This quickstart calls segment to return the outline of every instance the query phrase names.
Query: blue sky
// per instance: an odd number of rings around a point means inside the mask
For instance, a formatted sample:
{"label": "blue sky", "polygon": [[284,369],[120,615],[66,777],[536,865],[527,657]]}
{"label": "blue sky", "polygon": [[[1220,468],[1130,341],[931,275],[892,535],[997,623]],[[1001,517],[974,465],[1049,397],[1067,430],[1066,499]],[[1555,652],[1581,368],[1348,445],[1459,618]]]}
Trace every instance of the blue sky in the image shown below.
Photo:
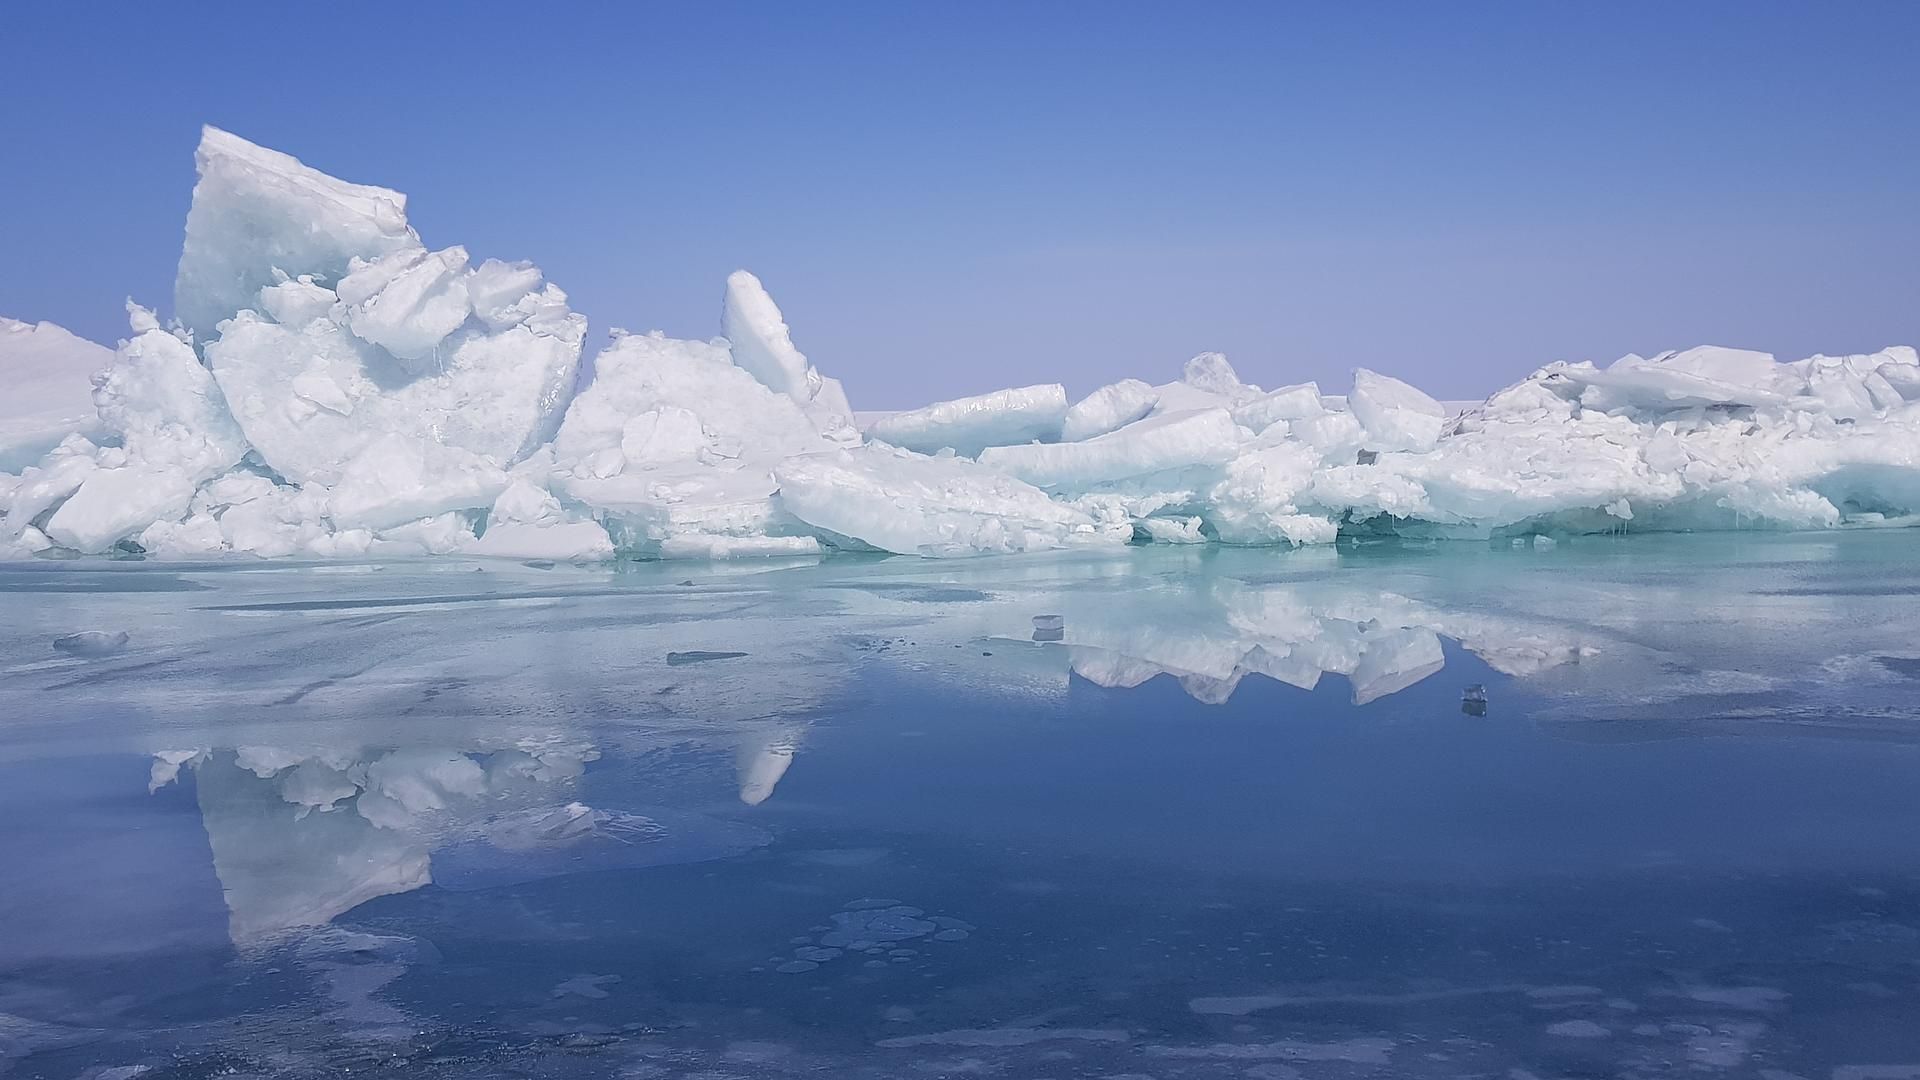
{"label": "blue sky", "polygon": [[1478,396],[1551,359],[1597,359],[1707,342],[1764,349],[1788,358],[1920,340],[1920,3],[1678,4],[931,4],[610,4],[549,11],[530,4],[14,5],[0,49],[0,311],[110,340],[124,332],[122,298],[168,307],[200,123],[218,124],[340,176],[408,191],[412,221],[429,244],[538,262],[593,322],[593,347],[610,326],[715,335],[724,274],[743,266],[763,277],[811,358],[846,383],[856,408],[890,408],[1030,381],[1064,381],[1076,393],[1125,374],[1162,382],[1196,351],[1225,350],[1246,379],[1269,386],[1312,378],[1337,391],[1357,364],[1405,376],[1442,397]]}

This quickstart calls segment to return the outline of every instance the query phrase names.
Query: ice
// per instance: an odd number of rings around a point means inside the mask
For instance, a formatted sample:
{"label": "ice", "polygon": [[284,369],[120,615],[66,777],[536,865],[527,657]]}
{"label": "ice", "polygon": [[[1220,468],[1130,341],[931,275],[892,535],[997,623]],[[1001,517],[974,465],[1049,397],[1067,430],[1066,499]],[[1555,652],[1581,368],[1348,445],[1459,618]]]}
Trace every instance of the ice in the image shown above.
{"label": "ice", "polygon": [[1068,408],[1064,387],[1057,383],[999,390],[991,393],[940,402],[918,409],[892,414],[873,423],[866,432],[869,438],[923,454],[948,449],[965,456],[978,455],[984,448],[1060,438]]}
{"label": "ice", "polygon": [[776,468],[781,504],[796,517],[822,530],[888,552],[942,556],[1042,550],[1080,544],[1123,542],[1132,532],[1124,522],[1103,521],[1053,499],[1036,487],[963,458],[927,456],[892,447],[872,445],[857,449],[789,458]]}
{"label": "ice", "polygon": [[1013,445],[988,448],[979,455],[980,463],[1043,488],[1082,488],[1103,482],[1142,476],[1192,465],[1218,465],[1234,459],[1245,436],[1226,410],[1217,408],[1183,413],[1159,414],[1085,441],[1069,443]]}
{"label": "ice", "polygon": [[468,507],[490,505],[508,486],[507,474],[487,459],[458,448],[390,433],[371,443],[347,464],[339,482],[330,490],[329,517],[338,528],[388,528]]}
{"label": "ice", "polygon": [[217,128],[206,127],[196,157],[198,171],[175,288],[176,314],[199,341],[213,338],[219,322],[255,305],[261,289],[277,284],[275,272],[309,274],[324,286],[339,282],[355,257],[371,260],[418,245],[418,238],[406,222],[406,196],[388,189],[343,182],[304,165],[292,156],[259,146]]}
{"label": "ice", "polygon": [[472,311],[465,278],[468,259],[465,249],[456,246],[436,253],[409,247],[372,261],[355,259],[347,276],[340,281],[336,293],[344,309],[345,323],[360,339],[386,349],[409,373],[417,375],[431,369],[425,362],[446,337],[466,322]]}
{"label": "ice", "polygon": [[[1583,534],[1652,530],[1883,527],[1920,523],[1920,356],[1910,346],[1782,363],[1763,352],[1709,345],[1610,363],[1554,362],[1476,404],[1450,408],[1398,378],[1360,368],[1344,399],[1304,382],[1262,391],[1216,352],[1192,356],[1175,381],[1114,380],[1069,406],[1059,383],[1012,388],[870,417],[862,436],[842,390],[796,347],[787,320],[755,275],[739,270],[725,281],[719,338],[704,342],[617,332],[590,367],[581,366],[586,324],[536,266],[427,246],[408,224],[400,193],[333,179],[288,156],[206,128],[175,291],[176,324],[130,304],[131,337],[111,354],[49,325],[0,321],[0,364],[15,391],[1,399],[0,558],[90,554],[339,558],[434,553],[539,560],[812,556],[838,550],[950,555],[1125,542],[1301,546],[1361,535],[1511,541],[1539,552]],[[1425,662],[1410,643],[1409,658],[1379,671],[1383,686]],[[1231,674],[1189,672],[1213,693],[1230,691]]]}
{"label": "ice", "polygon": [[1772,356],[1759,352],[1713,346],[1703,346],[1646,359],[1629,354],[1602,371],[1568,372],[1590,388],[1582,403],[1598,408],[1633,406],[1656,410],[1713,405],[1783,406],[1791,392],[1792,373],[1781,370]]}
{"label": "ice", "polygon": [[237,464],[246,451],[246,442],[230,417],[218,386],[187,344],[156,325],[149,312],[129,306],[136,335],[116,350],[111,367],[98,381],[93,396],[102,433],[120,444],[95,452],[94,467],[44,524],[44,532],[55,543],[85,553],[97,553],[143,530],[150,522],[184,515],[198,486]]}
{"label": "ice", "polygon": [[1079,441],[1105,434],[1145,417],[1158,404],[1159,396],[1153,387],[1139,379],[1125,379],[1097,389],[1067,410],[1063,422],[1060,436],[1063,441]]}
{"label": "ice", "polygon": [[71,655],[91,658],[112,655],[124,649],[129,641],[128,631],[102,631],[92,630],[63,635],[54,639],[51,646],[56,650]]}
{"label": "ice", "polygon": [[[418,504],[467,508],[497,492],[497,485],[475,482],[480,457],[498,472],[549,440],[574,389],[585,321],[567,310],[564,295],[529,265],[492,262],[473,270],[462,247],[429,251],[406,224],[404,198],[393,192],[344,183],[224,132],[206,130],[199,155],[200,170],[176,290],[176,308],[197,339],[247,441],[270,469],[295,485],[347,485],[350,494],[336,497],[345,529],[362,521],[372,454],[405,452],[381,482],[394,484],[409,470],[420,483],[448,482],[442,490],[419,493]],[[421,460],[454,461],[460,466],[418,467]]]}
{"label": "ice", "polygon": [[1307,421],[1321,417],[1326,413],[1317,384],[1309,382],[1280,388],[1243,402],[1231,409],[1235,422],[1257,434],[1265,432],[1275,424],[1284,421]]}
{"label": "ice", "polygon": [[743,269],[728,276],[723,307],[723,332],[730,343],[733,361],[767,387],[792,399],[814,422],[820,431],[843,445],[858,442],[858,432],[844,391],[836,380],[825,378],[793,344],[785,319],[757,277]]}
{"label": "ice", "polygon": [[110,365],[113,350],[76,336],[51,322],[29,323],[0,316],[0,380],[4,380],[6,405],[0,408],[0,471],[16,470],[34,462],[69,435],[78,434],[97,439],[100,433],[92,396],[92,378]]}
{"label": "ice", "polygon": [[1440,435],[1447,414],[1437,401],[1403,381],[1362,368],[1354,371],[1354,387],[1348,398],[1348,407],[1366,430],[1366,447],[1379,451],[1403,450],[1424,451],[1433,448]]}
{"label": "ice", "polygon": [[780,553],[819,550],[810,532],[775,504],[772,467],[787,456],[832,450],[836,445],[789,396],[771,390],[735,362],[724,342],[683,341],[654,335],[621,335],[596,359],[596,380],[574,400],[554,441],[553,491],[587,508],[606,525],[624,551],[684,557],[699,551],[744,554],[738,542],[762,543],[778,536]]}

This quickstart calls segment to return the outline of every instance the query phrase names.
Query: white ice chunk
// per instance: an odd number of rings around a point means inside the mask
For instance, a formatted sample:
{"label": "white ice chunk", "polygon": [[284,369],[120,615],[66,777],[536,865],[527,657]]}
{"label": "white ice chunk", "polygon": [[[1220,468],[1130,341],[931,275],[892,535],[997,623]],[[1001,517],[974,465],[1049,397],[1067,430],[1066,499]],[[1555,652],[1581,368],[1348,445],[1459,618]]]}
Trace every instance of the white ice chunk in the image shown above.
{"label": "white ice chunk", "polygon": [[1063,385],[1045,384],[996,391],[986,394],[950,400],[884,417],[869,426],[868,437],[902,448],[928,454],[947,449],[971,457],[988,447],[1007,446],[1060,438],[1068,406]]}
{"label": "white ice chunk", "polygon": [[329,503],[330,516],[337,527],[382,529],[460,509],[489,506],[507,487],[508,477],[496,464],[471,452],[393,433],[373,441],[346,466],[339,482],[332,487]]}
{"label": "white ice chunk", "polygon": [[1227,466],[1224,477],[1209,493],[1210,509],[1207,516],[1218,538],[1224,543],[1252,545],[1326,543],[1336,538],[1337,524],[1328,514],[1305,512],[1300,505],[1321,461],[1318,451],[1304,443],[1290,441],[1244,453]]}
{"label": "white ice chunk", "polygon": [[1223,407],[1192,412],[1156,415],[1083,442],[992,447],[980,453],[980,463],[1040,487],[1068,490],[1195,465],[1220,465],[1235,458],[1246,436]]}
{"label": "white ice chunk", "polygon": [[1602,371],[1567,369],[1567,375],[1591,387],[1583,402],[1600,409],[1631,407],[1656,410],[1720,405],[1784,407],[1792,390],[1782,386],[1782,377],[1793,378],[1767,353],[1713,346],[1699,346],[1685,351],[1665,353],[1648,360],[1629,354]]}
{"label": "white ice chunk", "polygon": [[1158,401],[1158,394],[1152,386],[1138,379],[1124,379],[1095,390],[1066,411],[1059,436],[1064,441],[1080,441],[1108,433],[1142,418],[1152,412]]}
{"label": "white ice chunk", "polygon": [[1888,363],[1880,366],[1875,372],[1908,402],[1920,401],[1920,365]]}
{"label": "white ice chunk", "polygon": [[175,286],[175,313],[199,341],[212,337],[219,322],[255,305],[261,289],[277,283],[274,271],[311,275],[316,283],[330,286],[345,276],[354,257],[372,259],[419,243],[405,219],[405,195],[387,189],[344,182],[308,167],[291,156],[261,147],[216,128],[206,127],[196,154],[199,178],[194,190]]}
{"label": "white ice chunk", "polygon": [[299,278],[286,280],[264,287],[259,294],[259,308],[276,321],[286,326],[298,326],[329,315],[338,298],[332,290],[314,283],[311,275],[303,275]]}
{"label": "white ice chunk", "polygon": [[1233,408],[1232,415],[1236,423],[1258,434],[1280,422],[1305,420],[1321,416],[1325,411],[1317,384],[1310,382],[1280,388],[1247,400]]}
{"label": "white ice chunk", "polygon": [[[155,520],[184,516],[196,487],[236,464],[247,451],[247,444],[230,417],[218,386],[188,345],[157,327],[138,334],[117,350],[110,370],[101,377],[93,395],[102,427],[122,443],[110,457],[101,454],[96,468],[48,521],[44,532],[55,542],[82,552],[99,552],[138,533]],[[150,313],[132,307],[132,320],[136,326],[152,326]]]}
{"label": "white ice chunk", "polygon": [[292,328],[244,313],[223,325],[221,336],[205,349],[214,373],[248,439],[273,469],[297,483],[336,483],[348,461],[385,434],[403,434],[481,455],[504,467],[531,451],[549,436],[567,402],[578,366],[581,324],[576,317],[555,327],[563,332],[548,334],[529,322],[493,334],[480,327],[463,328],[441,343],[434,372],[413,378],[386,352],[327,319]]}
{"label": "white ice chunk", "polygon": [[76,336],[55,324],[44,322],[33,324],[0,316],[0,424],[0,472],[16,470],[36,460],[70,434],[97,437],[100,431],[92,397],[92,378],[109,367],[113,350]]}
{"label": "white ice chunk", "polygon": [[843,445],[859,441],[844,391],[838,382],[827,380],[793,344],[787,322],[757,277],[743,269],[729,275],[723,305],[723,332],[730,344],[733,361],[769,388],[792,399],[814,421],[818,429]]}
{"label": "white ice chunk", "polygon": [[1257,392],[1257,388],[1250,388],[1243,384],[1224,354],[1208,351],[1189,359],[1183,366],[1182,381],[1200,391],[1230,400],[1238,400],[1247,395],[1250,389]]}
{"label": "white ice chunk", "polygon": [[1445,410],[1436,400],[1401,380],[1360,367],[1354,371],[1354,388],[1348,399],[1348,407],[1365,429],[1367,448],[1379,451],[1430,450],[1438,440],[1446,418]]}
{"label": "white ice chunk", "polygon": [[[525,265],[493,263],[471,271],[464,248],[428,252],[406,223],[402,195],[334,180],[286,156],[208,128],[199,155],[200,169],[176,291],[176,306],[196,336],[243,432],[268,466],[295,483],[332,485],[352,458],[389,432],[412,436],[487,457],[504,468],[551,437],[576,383],[585,320],[567,310],[565,295]],[[480,281],[485,318],[472,318],[470,280]]]}
{"label": "white ice chunk", "polygon": [[1055,501],[1036,488],[962,458],[924,456],[903,449],[874,445],[857,449],[789,458],[776,468],[782,506],[813,526],[890,552],[943,556],[1050,549],[1074,544],[1123,542],[1132,534],[1129,524],[1097,522],[1091,515]]}
{"label": "white ice chunk", "polygon": [[417,374],[434,369],[426,362],[445,339],[467,321],[471,311],[466,280],[467,252],[457,245],[434,253],[419,249],[403,249],[374,260],[355,259],[351,270],[335,290],[345,309],[346,324],[360,339],[385,348],[410,373]]}
{"label": "white ice chunk", "polygon": [[552,482],[556,491],[594,510],[609,526],[621,548],[656,555],[662,542],[678,537],[797,537],[805,529],[775,506],[772,466],[786,456],[824,451],[836,446],[789,396],[773,392],[733,362],[723,344],[675,340],[652,334],[621,336],[596,359],[597,379],[574,400],[555,440]]}
{"label": "white ice chunk", "polygon": [[509,263],[496,259],[489,259],[473,270],[466,282],[467,294],[475,315],[491,330],[503,330],[526,320],[530,312],[521,303],[523,298],[538,294],[544,285],[544,278],[539,268],[528,261]]}

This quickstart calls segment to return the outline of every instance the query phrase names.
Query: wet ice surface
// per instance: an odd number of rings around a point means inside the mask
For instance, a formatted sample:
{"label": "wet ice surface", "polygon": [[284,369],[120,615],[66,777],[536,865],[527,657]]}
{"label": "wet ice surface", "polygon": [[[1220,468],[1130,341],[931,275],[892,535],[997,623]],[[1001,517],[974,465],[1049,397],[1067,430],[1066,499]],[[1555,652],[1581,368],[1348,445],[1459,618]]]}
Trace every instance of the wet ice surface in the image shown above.
{"label": "wet ice surface", "polygon": [[[1541,548],[1381,545],[1298,552],[1172,549],[943,564],[887,559],[686,566],[0,564],[0,1074],[39,1077],[335,1076],[373,1068],[404,1076],[1613,1077],[1896,1077],[1920,1075],[1920,696],[1920,565],[1903,533],[1588,540]],[[73,634],[106,634],[110,650],[55,647]]]}

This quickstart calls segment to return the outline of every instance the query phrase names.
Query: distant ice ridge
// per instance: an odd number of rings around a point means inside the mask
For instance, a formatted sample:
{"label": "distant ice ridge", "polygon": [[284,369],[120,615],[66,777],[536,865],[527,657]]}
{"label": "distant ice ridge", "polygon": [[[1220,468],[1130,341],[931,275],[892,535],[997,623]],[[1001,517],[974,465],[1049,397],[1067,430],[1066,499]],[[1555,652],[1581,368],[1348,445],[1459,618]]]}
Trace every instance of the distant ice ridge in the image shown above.
{"label": "distant ice ridge", "polygon": [[1163,385],[1124,378],[1073,402],[1058,383],[1010,388],[870,418],[863,433],[845,392],[797,347],[789,323],[757,277],[740,270],[724,283],[719,338],[704,342],[618,332],[587,373],[581,362],[586,322],[536,267],[428,247],[407,222],[403,194],[334,178],[212,127],[204,132],[170,323],[130,302],[131,336],[111,352],[50,325],[0,321],[0,554],[143,552],[155,557],[464,554],[530,559],[719,558],[858,550],[944,556],[1132,543],[1321,544],[1355,532],[1470,539],[1648,529],[1815,528],[1912,524],[1920,510],[1920,359],[1911,347],[1780,364],[1767,354],[1708,346],[1610,364],[1553,363],[1470,408],[1449,408],[1403,381],[1361,368],[1344,397],[1307,382],[1268,390],[1244,383],[1224,355],[1203,352]]}

